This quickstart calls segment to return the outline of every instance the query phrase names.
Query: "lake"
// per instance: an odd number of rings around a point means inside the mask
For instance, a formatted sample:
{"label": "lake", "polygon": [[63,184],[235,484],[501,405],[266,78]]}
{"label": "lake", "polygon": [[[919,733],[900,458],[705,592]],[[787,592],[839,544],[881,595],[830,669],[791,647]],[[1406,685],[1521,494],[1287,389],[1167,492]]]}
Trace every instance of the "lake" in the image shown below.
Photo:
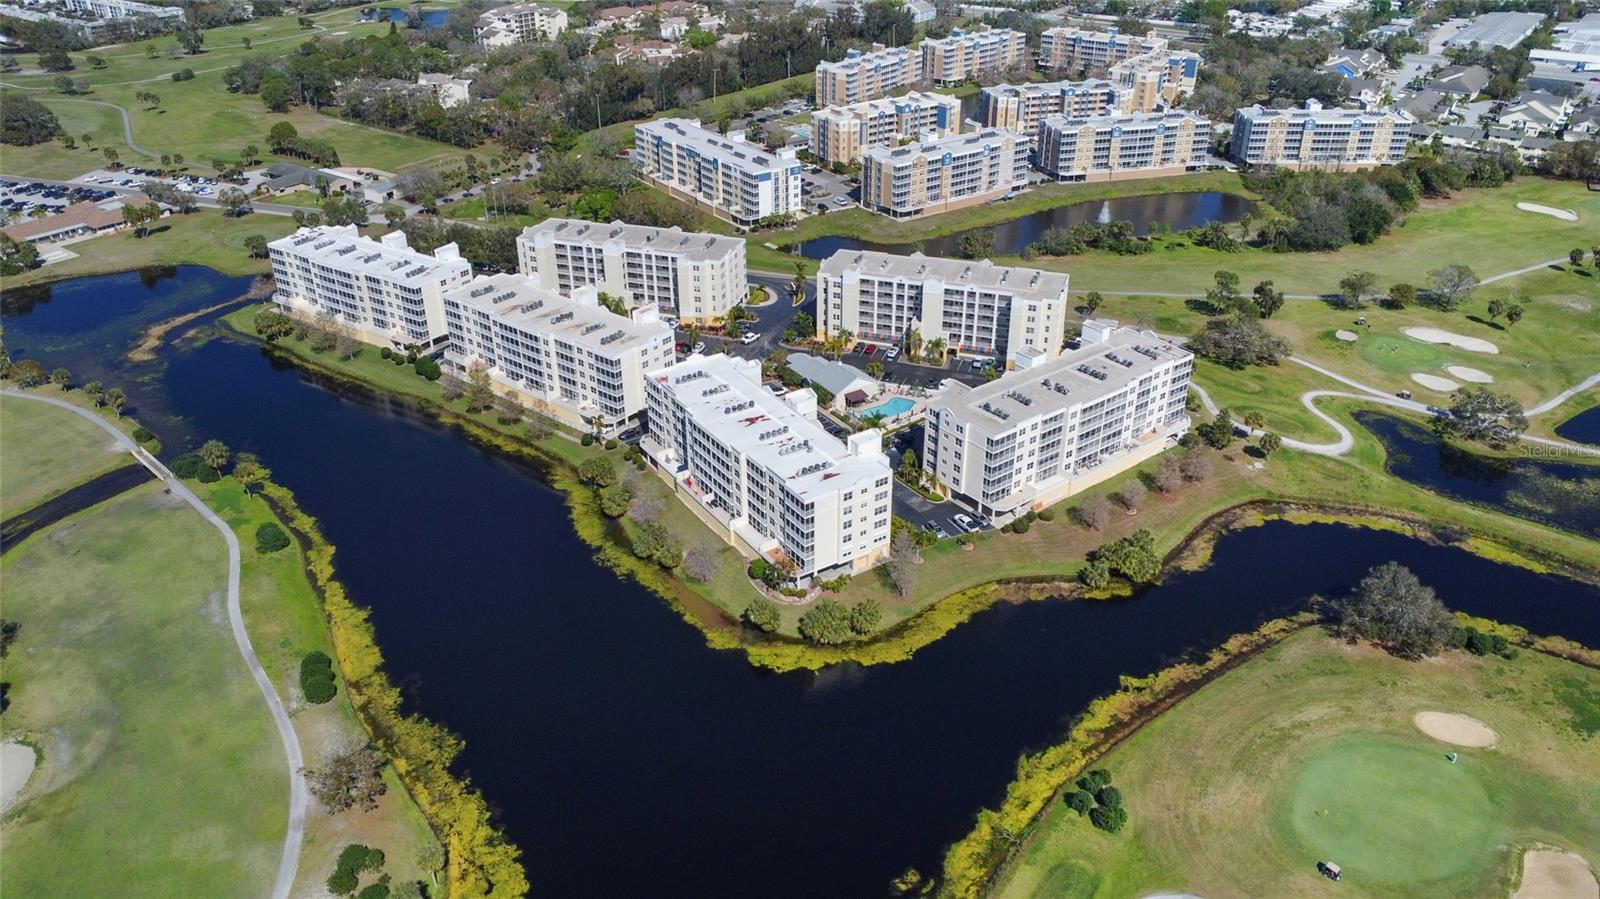
{"label": "lake", "polygon": [[465,736],[461,767],[486,794],[511,838],[523,848],[534,888],[541,896],[851,897],[884,895],[886,882],[910,864],[936,872],[944,845],[966,833],[978,808],[998,800],[1022,751],[1054,740],[1091,698],[1116,688],[1121,673],[1143,674],[1302,605],[1310,594],[1340,595],[1375,564],[1401,560],[1455,608],[1600,645],[1600,588],[1515,568],[1386,532],[1275,523],[1220,538],[1212,565],[1127,601],[1044,601],[995,607],[901,664],[779,675],[752,669],[738,653],[708,651],[700,634],[657,598],[599,566],[573,534],[562,498],[527,468],[487,451],[404,400],[332,385],[270,359],[255,345],[230,339],[180,340],[142,367],[117,361],[144,324],[239,295],[249,281],[184,266],[142,279],[138,274],[83,278],[6,300],[4,326],[11,353],[127,389],[141,419],[164,439],[168,457],[207,437],[259,454],[338,548],[337,570],[354,600],[369,607],[392,674],[415,708]]}
{"label": "lake", "polygon": [[[392,22],[404,24],[408,21],[408,9],[395,7],[385,7],[375,10],[369,10],[363,13],[363,18],[368,21],[379,20],[381,16]],[[443,25],[447,19],[449,10],[441,9],[421,9],[422,19],[421,27],[425,30],[439,27]]]}
{"label": "lake", "polygon": [[1593,445],[1600,445],[1600,406],[1594,406],[1567,419],[1555,428],[1556,435],[1567,440]]}
{"label": "lake", "polygon": [[[1235,222],[1251,211],[1253,204],[1248,200],[1233,194],[1218,192],[1196,192],[1138,196],[1071,204],[1030,214],[993,226],[994,238],[993,255],[1018,255],[1047,229],[1067,227],[1080,222],[1128,221],[1139,234],[1147,234],[1152,224],[1160,223],[1173,231],[1181,231],[1214,221]],[[844,236],[828,236],[805,241],[799,245],[800,255],[814,259],[826,259],[840,250],[870,250],[906,254],[918,249],[918,244],[877,243]],[[920,241],[920,251],[929,256],[956,257],[963,232],[952,235]]]}

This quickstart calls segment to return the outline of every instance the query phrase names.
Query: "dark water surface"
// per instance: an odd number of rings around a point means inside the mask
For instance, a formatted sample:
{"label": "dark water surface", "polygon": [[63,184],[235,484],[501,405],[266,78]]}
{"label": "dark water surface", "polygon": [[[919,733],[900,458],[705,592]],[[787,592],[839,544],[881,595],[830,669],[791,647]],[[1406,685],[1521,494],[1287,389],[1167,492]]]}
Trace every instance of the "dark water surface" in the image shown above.
{"label": "dark water surface", "polygon": [[[1600,465],[1566,462],[1543,456],[1500,458],[1477,455],[1439,442],[1428,429],[1394,416],[1368,411],[1354,412],[1356,420],[1380,439],[1388,452],[1387,469],[1397,477],[1449,497],[1488,506],[1510,514],[1600,540]],[[1526,444],[1527,452],[1551,452],[1540,445]]]}
{"label": "dark water surface", "polygon": [[[1215,221],[1236,222],[1252,209],[1253,203],[1236,195],[1218,192],[1199,192],[1140,196],[1076,203],[1030,214],[992,227],[994,242],[994,255],[1017,255],[1049,228],[1068,227],[1079,222],[1127,221],[1133,224],[1137,233],[1147,234],[1152,224],[1159,223],[1176,232]],[[814,259],[826,259],[838,251],[862,249],[905,254],[918,249],[918,245],[881,243],[840,236],[829,236],[802,242],[799,247],[801,256]],[[962,233],[920,241],[920,251],[929,256],[952,257],[957,255]]]}
{"label": "dark water surface", "polygon": [[207,436],[259,454],[338,546],[337,565],[353,599],[370,607],[390,669],[419,710],[465,735],[464,767],[499,810],[508,833],[524,850],[536,893],[543,896],[877,897],[907,864],[936,871],[943,845],[965,833],[977,808],[998,799],[1021,751],[1051,741],[1092,697],[1116,688],[1120,673],[1143,673],[1301,605],[1308,595],[1342,593],[1376,563],[1401,560],[1456,608],[1600,644],[1600,589],[1503,565],[1384,532],[1278,523],[1220,539],[1212,565],[1126,602],[1032,602],[986,611],[904,664],[790,675],[757,672],[734,653],[713,651],[661,601],[596,565],[571,530],[561,498],[525,471],[398,402],[360,390],[338,392],[266,359],[255,346],[228,340],[187,341],[165,351],[159,363],[132,369],[113,363],[138,325],[177,305],[207,306],[245,288],[245,282],[186,267],[146,287],[136,274],[84,279],[55,286],[51,299],[4,319],[11,351],[125,387],[172,454]]}
{"label": "dark water surface", "polygon": [[1593,445],[1600,445],[1600,406],[1596,406],[1572,416],[1555,428],[1556,435],[1567,440]]}

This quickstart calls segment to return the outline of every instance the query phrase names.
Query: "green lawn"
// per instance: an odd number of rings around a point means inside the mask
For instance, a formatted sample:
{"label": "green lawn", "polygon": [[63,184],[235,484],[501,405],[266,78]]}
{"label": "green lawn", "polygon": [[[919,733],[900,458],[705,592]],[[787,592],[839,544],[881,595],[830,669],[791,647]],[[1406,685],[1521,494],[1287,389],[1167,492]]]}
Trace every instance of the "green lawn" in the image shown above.
{"label": "green lawn", "polygon": [[[168,55],[177,43],[171,35],[91,52],[109,61],[105,69],[92,69],[84,53],[72,54],[77,67],[67,76],[90,83],[91,92],[82,97],[63,97],[53,85],[57,73],[7,76],[5,81],[28,94],[48,104],[75,138],[87,132],[95,137],[92,146],[67,151],[60,143],[7,152],[3,166],[6,174],[67,177],[104,164],[101,148],[114,147],[128,165],[145,159],[124,142],[121,120],[114,110],[76,101],[92,100],[116,104],[130,112],[136,143],[156,153],[181,153],[189,163],[206,166],[213,157],[236,161],[243,146],[253,144],[265,151],[267,130],[278,121],[292,122],[302,135],[331,141],[345,163],[393,171],[406,165],[457,160],[468,151],[449,145],[370,127],[298,106],[283,114],[268,114],[256,96],[228,93],[222,79],[224,71],[249,55],[289,53],[297,43],[316,37],[342,38],[387,33],[388,23],[359,23],[356,9],[344,8],[313,14],[317,29],[302,31],[293,16],[264,19],[205,31],[205,52],[194,56]],[[142,90],[159,94],[162,103],[153,109],[135,99]],[[172,82],[169,75],[187,67],[197,76],[189,81]],[[489,144],[475,149],[480,156],[493,155],[497,148]],[[144,47],[155,46],[159,55],[148,59]],[[245,36],[253,42],[252,50],[242,48]]]}
{"label": "green lawn", "polygon": [[29,399],[0,398],[0,518],[9,518],[98,475],[129,463],[131,458],[119,449],[104,431],[80,417]]}
{"label": "green lawn", "polygon": [[287,774],[282,751],[265,704],[245,668],[228,628],[224,596],[227,556],[221,536],[200,516],[152,482],[35,535],[0,559],[6,594],[6,616],[22,626],[5,668],[13,705],[5,713],[4,736],[36,746],[43,759],[7,823],[0,869],[8,894],[74,896],[104,895],[110,884],[120,896],[257,896],[275,872],[286,823]]}
{"label": "green lawn", "polygon": [[22,275],[0,279],[0,287],[12,288],[27,284],[90,275],[127,271],[154,265],[200,264],[230,275],[266,274],[270,268],[266,260],[252,258],[244,246],[244,238],[257,233],[270,241],[291,233],[295,226],[290,218],[257,214],[232,219],[215,210],[204,210],[187,215],[166,217],[154,226],[150,235],[139,239],[129,230],[70,245],[77,258],[28,271]]}
{"label": "green lawn", "polygon": [[[1303,631],[1217,680],[1149,724],[1095,765],[1110,770],[1131,815],[1127,828],[1113,837],[1095,829],[1059,801],[1054,801],[993,894],[999,897],[1116,897],[1183,892],[1202,896],[1507,896],[1518,876],[1521,851],[1537,841],[1600,860],[1600,831],[1593,828],[1593,810],[1600,802],[1600,755],[1587,722],[1600,712],[1600,672],[1528,650],[1509,661],[1454,652],[1429,662],[1404,662],[1366,647],[1348,647],[1315,628]],[[1494,750],[1456,748],[1418,732],[1411,718],[1422,709],[1466,713],[1489,724],[1501,741]],[[1313,866],[1320,860],[1337,861],[1346,875],[1338,885],[1320,876]],[[1457,765],[1445,758],[1453,749],[1461,755]]]}

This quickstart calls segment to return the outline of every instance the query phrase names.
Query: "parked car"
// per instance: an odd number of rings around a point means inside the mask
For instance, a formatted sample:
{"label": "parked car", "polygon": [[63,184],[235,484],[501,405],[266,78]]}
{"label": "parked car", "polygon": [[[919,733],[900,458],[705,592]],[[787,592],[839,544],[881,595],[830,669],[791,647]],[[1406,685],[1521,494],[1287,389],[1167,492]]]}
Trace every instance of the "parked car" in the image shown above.
{"label": "parked car", "polygon": [[857,341],[852,348],[851,352],[857,354],[865,353],[866,344]]}
{"label": "parked car", "polygon": [[977,522],[969,516],[963,513],[952,516],[951,520],[954,525],[964,532],[970,532],[978,530]]}
{"label": "parked car", "polygon": [[679,353],[684,354],[688,354],[691,348],[689,344],[685,341],[680,341],[676,343],[675,349]]}
{"label": "parked car", "polygon": [[871,357],[876,352],[877,348],[875,345],[870,344],[866,344],[862,351],[862,355]]}
{"label": "parked car", "polygon": [[934,522],[928,525],[928,529],[937,539],[944,539],[950,536],[940,523]]}
{"label": "parked car", "polygon": [[888,347],[885,353],[885,358],[889,361],[893,361],[897,359],[901,353],[901,347],[897,345]]}
{"label": "parked car", "polygon": [[850,202],[848,198],[842,196],[838,197],[835,197],[833,201],[835,205],[843,207],[849,205]]}
{"label": "parked car", "polygon": [[706,350],[706,344],[702,340],[695,343],[692,349],[692,353],[704,353]]}

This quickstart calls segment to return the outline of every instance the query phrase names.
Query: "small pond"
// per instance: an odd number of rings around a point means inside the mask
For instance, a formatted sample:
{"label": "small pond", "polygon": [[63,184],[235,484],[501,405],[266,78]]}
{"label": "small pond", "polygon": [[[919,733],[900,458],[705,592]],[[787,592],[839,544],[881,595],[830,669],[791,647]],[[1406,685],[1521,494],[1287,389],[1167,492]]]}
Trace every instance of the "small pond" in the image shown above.
{"label": "small pond", "polygon": [[1555,430],[1557,436],[1571,441],[1593,445],[1600,445],[1600,404],[1575,415],[1562,422]]}

